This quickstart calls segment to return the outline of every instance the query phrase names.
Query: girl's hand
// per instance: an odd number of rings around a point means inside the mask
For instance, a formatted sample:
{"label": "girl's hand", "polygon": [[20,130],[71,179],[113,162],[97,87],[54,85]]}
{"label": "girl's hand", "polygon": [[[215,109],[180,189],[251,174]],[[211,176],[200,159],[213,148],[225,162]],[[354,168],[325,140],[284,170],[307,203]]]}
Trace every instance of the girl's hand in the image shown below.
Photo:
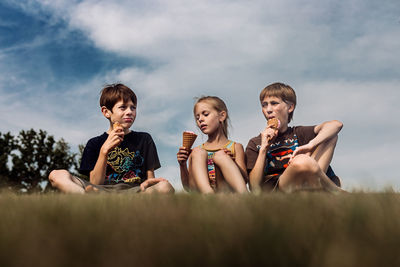
{"label": "girl's hand", "polygon": [[187,161],[189,157],[189,155],[191,151],[186,150],[185,147],[180,147],[178,152],[177,155],[177,160],[180,165],[182,165],[186,164]]}
{"label": "girl's hand", "polygon": [[232,153],[229,149],[225,148],[224,147],[223,151],[234,160],[235,159]]}

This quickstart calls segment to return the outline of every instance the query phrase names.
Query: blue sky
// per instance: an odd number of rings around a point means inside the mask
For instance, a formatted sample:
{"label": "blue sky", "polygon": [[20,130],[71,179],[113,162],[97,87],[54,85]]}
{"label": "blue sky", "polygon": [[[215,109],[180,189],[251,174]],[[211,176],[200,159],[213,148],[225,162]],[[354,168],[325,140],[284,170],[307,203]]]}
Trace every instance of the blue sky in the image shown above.
{"label": "blue sky", "polygon": [[[332,165],[347,189],[358,188],[380,190],[389,184],[399,190],[400,182],[395,166],[399,163],[397,152],[400,148],[398,136],[400,126],[398,109],[400,70],[400,6],[396,0],[374,1],[355,0],[345,1],[277,1],[180,0],[160,1],[94,1],[90,0],[66,1],[3,0],[0,4],[0,111],[3,115],[0,131],[17,133],[23,129],[43,129],[58,138],[62,137],[74,148],[107,129],[107,123],[100,113],[98,105],[99,90],[107,83],[122,82],[133,88],[139,97],[138,117],[132,129],[150,132],[155,139],[163,166],[156,174],[168,178],[176,187],[180,187],[176,151],[181,141],[181,131],[196,130],[191,111],[195,96],[218,95],[227,103],[232,120],[231,138],[246,146],[249,139],[259,133],[265,125],[258,101],[258,95],[262,88],[273,82],[282,81],[294,87],[299,98],[293,121],[293,125],[314,125],[327,120],[338,119],[344,123]],[[205,137],[199,137],[197,143],[205,142]]]}

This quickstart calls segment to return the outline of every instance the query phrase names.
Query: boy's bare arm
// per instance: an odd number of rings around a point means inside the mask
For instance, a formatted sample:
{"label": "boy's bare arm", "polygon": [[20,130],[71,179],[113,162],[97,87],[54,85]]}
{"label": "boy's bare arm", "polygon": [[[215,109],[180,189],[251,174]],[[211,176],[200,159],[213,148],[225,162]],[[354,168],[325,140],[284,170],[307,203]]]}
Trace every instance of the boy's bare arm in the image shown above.
{"label": "boy's bare arm", "polygon": [[298,147],[294,152],[292,156],[292,158],[299,154],[306,154],[311,155],[312,152],[322,143],[332,138],[337,136],[341,129],[342,129],[343,125],[340,121],[334,120],[330,121],[328,121],[323,123],[316,126],[315,125],[314,131],[316,135],[314,139],[310,140],[308,144]]}
{"label": "boy's bare arm", "polygon": [[124,134],[123,132],[119,131],[112,130],[109,134],[108,138],[107,139],[102,146],[100,150],[98,158],[96,164],[94,168],[90,173],[90,182],[94,184],[99,185],[104,184],[105,177],[106,173],[107,163],[107,159],[108,153],[122,142]]}
{"label": "boy's bare arm", "polygon": [[260,187],[264,174],[265,163],[268,149],[269,149],[271,142],[275,139],[278,134],[278,130],[276,129],[272,129],[271,126],[267,126],[263,132],[261,134],[261,143],[256,162],[253,169],[252,170],[249,174],[249,183],[252,191],[256,193],[260,191],[262,187]]}

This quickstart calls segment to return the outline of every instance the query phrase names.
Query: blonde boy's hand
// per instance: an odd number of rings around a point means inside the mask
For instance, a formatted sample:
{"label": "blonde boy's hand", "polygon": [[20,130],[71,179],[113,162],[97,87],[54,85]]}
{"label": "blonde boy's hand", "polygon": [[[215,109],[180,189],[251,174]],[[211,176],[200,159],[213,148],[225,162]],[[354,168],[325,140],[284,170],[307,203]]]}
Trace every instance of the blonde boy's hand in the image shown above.
{"label": "blonde boy's hand", "polygon": [[140,184],[140,188],[143,193],[147,188],[156,184],[163,181],[168,181],[164,178],[148,178],[148,179],[144,181],[144,182]]}
{"label": "blonde boy's hand", "polygon": [[261,132],[261,149],[265,149],[266,148],[270,145],[271,141],[273,141],[276,137],[278,134],[278,130],[271,127],[272,126],[267,126],[263,132]]}
{"label": "blonde boy's hand", "polygon": [[294,157],[301,154],[305,154],[309,156],[311,156],[311,155],[314,150],[314,146],[310,143],[308,143],[308,144],[297,147],[291,156],[290,160],[289,160],[288,164],[290,164]]}
{"label": "blonde boy's hand", "polygon": [[177,160],[180,165],[184,165],[187,161],[191,151],[186,150],[186,148],[184,147],[180,147],[178,152],[177,155]]}

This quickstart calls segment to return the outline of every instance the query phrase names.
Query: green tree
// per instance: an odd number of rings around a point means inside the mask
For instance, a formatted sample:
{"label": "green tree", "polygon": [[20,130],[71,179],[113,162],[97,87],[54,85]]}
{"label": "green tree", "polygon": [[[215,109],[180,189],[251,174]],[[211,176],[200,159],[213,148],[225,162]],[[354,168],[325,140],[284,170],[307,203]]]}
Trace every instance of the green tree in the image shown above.
{"label": "green tree", "polygon": [[77,166],[75,153],[71,153],[69,145],[62,139],[55,141],[54,136],[48,135],[46,131],[40,130],[37,132],[32,129],[27,131],[22,130],[14,140],[14,148],[15,148],[11,154],[12,162],[12,168],[9,174],[8,183],[17,190],[25,190],[28,192],[35,192],[42,191],[42,187],[45,183],[50,172],[55,169],[65,169],[69,170]]}
{"label": "green tree", "polygon": [[11,155],[11,151],[15,149],[15,142],[14,138],[9,132],[5,134],[0,133],[0,186],[5,186],[7,185],[9,181],[8,181],[11,171],[8,165],[9,165],[10,155]]}

